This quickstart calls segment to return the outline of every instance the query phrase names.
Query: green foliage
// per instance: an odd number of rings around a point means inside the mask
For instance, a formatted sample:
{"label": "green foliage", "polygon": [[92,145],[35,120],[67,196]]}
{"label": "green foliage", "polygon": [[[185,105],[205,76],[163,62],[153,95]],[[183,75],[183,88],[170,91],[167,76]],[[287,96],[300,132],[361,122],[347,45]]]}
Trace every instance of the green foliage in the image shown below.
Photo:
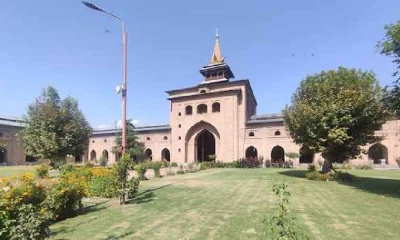
{"label": "green foliage", "polygon": [[49,167],[47,165],[41,164],[43,165],[39,165],[35,170],[36,176],[40,178],[44,178],[49,176]]}
{"label": "green foliage", "polygon": [[155,177],[157,178],[161,178],[161,175],[160,170],[162,166],[162,162],[156,161],[155,162],[151,162],[150,167],[151,168],[154,170]]}
{"label": "green foliage", "polygon": [[185,172],[183,168],[183,165],[180,165],[179,167],[179,171],[178,169],[177,174],[185,174]]}
{"label": "green foliage", "polygon": [[239,161],[227,162],[222,162],[218,161],[215,163],[215,167],[218,168],[239,168],[240,166],[240,165]]}
{"label": "green foliage", "polygon": [[324,169],[329,172],[333,162],[340,162],[357,157],[361,152],[360,146],[375,142],[379,139],[374,135],[374,131],[380,129],[381,125],[387,120],[388,114],[381,101],[381,89],[375,76],[372,72],[364,72],[360,70],[348,69],[341,67],[337,70],[332,70],[309,76],[301,82],[299,87],[293,96],[291,106],[287,106],[283,111],[286,126],[291,136],[295,143],[308,146],[313,152],[321,152],[323,157],[327,162],[328,169]]}
{"label": "green foliage", "polygon": [[136,194],[138,187],[140,178],[136,179],[133,176],[128,182],[129,172],[127,171],[133,167],[132,165],[131,156],[128,154],[124,154],[121,159],[114,164],[114,171],[116,176],[115,180],[118,185],[118,194],[120,202],[120,204],[125,204],[126,200],[126,198],[130,199],[134,198],[135,193]]}
{"label": "green foliage", "polygon": [[[132,122],[132,120],[129,120],[125,123],[127,123],[127,139],[126,154],[130,154],[128,155],[137,162],[141,160],[143,152],[143,144],[142,144],[138,142],[138,138],[136,134],[135,128]],[[115,140],[116,144],[117,145],[113,147],[112,152],[115,154],[120,154],[119,150],[122,145],[122,131],[119,131],[117,136]]]}
{"label": "green foliage", "polygon": [[369,164],[363,164],[361,165],[356,165],[355,167],[356,169],[365,170],[371,170],[372,168],[373,167]]}
{"label": "green foliage", "polygon": [[171,165],[171,167],[178,167],[178,164],[176,162],[172,162]]}
{"label": "green foliage", "polygon": [[263,163],[264,162],[260,159],[256,157],[251,157],[249,158],[243,158],[239,160],[239,164],[240,168],[257,168],[262,167]]}
{"label": "green foliage", "polygon": [[294,223],[296,219],[290,216],[288,206],[291,195],[288,189],[288,185],[284,180],[282,183],[278,183],[273,185],[273,191],[278,197],[278,203],[275,212],[269,220],[264,220],[264,222],[267,222],[269,227],[269,237],[273,239],[306,239],[306,237],[301,235],[297,229]]}
{"label": "green foliage", "polygon": [[6,150],[6,144],[1,135],[0,138],[0,152],[5,152]]}
{"label": "green foliage", "polygon": [[209,155],[208,157],[211,162],[215,162],[216,158],[216,155]]}
{"label": "green foliage", "polygon": [[88,161],[84,164],[85,169],[86,168],[90,168],[94,167],[94,164],[92,162]]}
{"label": "green foliage", "polygon": [[61,100],[56,89],[52,87],[43,90],[41,96],[36,99],[34,103],[29,106],[27,114],[24,118],[26,124],[22,134],[22,138],[25,148],[27,154],[34,157],[51,160],[52,165],[57,167],[65,162],[65,158],[69,154],[76,156],[81,156],[88,143],[91,132],[91,127],[78,107],[78,102],[74,99],[70,97]]}
{"label": "green foliage", "polygon": [[316,172],[317,170],[316,166],[313,164],[309,164],[307,168],[308,172]]}
{"label": "green foliage", "polygon": [[285,153],[285,155],[286,156],[290,159],[295,159],[299,158],[300,155],[298,153],[294,152],[289,152]]}
{"label": "green foliage", "polygon": [[148,168],[149,162],[144,162],[142,163],[137,164],[134,166],[134,170],[137,172],[138,176],[138,179],[141,180],[147,180],[146,176],[145,175]]}
{"label": "green foliage", "polygon": [[89,188],[91,197],[92,196],[110,198],[114,197],[118,195],[117,193],[118,185],[115,179],[115,175],[113,174],[106,174],[108,175],[103,175],[93,176],[90,182]]}
{"label": "green foliage", "polygon": [[15,220],[11,220],[9,234],[10,239],[44,239],[48,238],[50,234],[50,230],[49,228],[50,224],[51,214],[45,211],[41,211],[36,207],[31,204],[23,204],[18,209],[18,213]]}
{"label": "green foliage", "polygon": [[162,167],[169,167],[170,166],[170,162],[169,162],[165,160],[160,161],[162,162]]}
{"label": "green foliage", "polygon": [[215,168],[216,166],[215,162],[201,162],[200,165],[200,170],[204,170],[212,168]]}
{"label": "green foliage", "polygon": [[99,162],[100,166],[107,166],[108,160],[106,157],[102,156],[101,155]]}

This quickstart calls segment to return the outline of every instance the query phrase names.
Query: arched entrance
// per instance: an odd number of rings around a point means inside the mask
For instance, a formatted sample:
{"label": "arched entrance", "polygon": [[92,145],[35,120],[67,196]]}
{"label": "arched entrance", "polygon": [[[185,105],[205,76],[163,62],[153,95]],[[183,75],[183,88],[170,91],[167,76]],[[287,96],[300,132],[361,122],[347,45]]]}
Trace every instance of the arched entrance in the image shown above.
{"label": "arched entrance", "polygon": [[5,163],[6,161],[6,152],[7,154],[6,150],[1,151],[0,149],[0,163]]}
{"label": "arched entrance", "polygon": [[280,146],[278,145],[274,147],[271,152],[271,160],[274,162],[284,162],[285,160],[285,154],[284,149]]}
{"label": "arched entrance", "polygon": [[386,164],[388,164],[388,151],[387,147],[379,143],[378,143],[371,146],[368,151],[368,158],[373,161],[374,164],[381,164],[381,159],[385,159],[386,160]]}
{"label": "arched entrance", "polygon": [[299,158],[299,162],[302,163],[312,163],[314,159],[314,152],[307,147],[308,146],[304,146],[300,149],[299,153],[300,157]]}
{"label": "arched entrance", "polygon": [[245,157],[248,158],[257,158],[258,156],[258,152],[256,148],[252,146],[251,146],[247,148],[245,153]]}
{"label": "arched entrance", "polygon": [[166,161],[170,162],[170,151],[166,148],[164,148],[161,153],[162,157],[163,162],[164,161]]}
{"label": "arched entrance", "polygon": [[102,155],[102,157],[108,160],[109,155],[107,150],[103,150]]}
{"label": "arched entrance", "polygon": [[216,152],[215,151],[215,138],[213,134],[209,131],[208,130],[204,130],[198,134],[196,138],[196,146],[197,160],[198,162],[214,160],[212,156],[215,156]]}
{"label": "arched entrance", "polygon": [[91,161],[95,161],[96,159],[96,151],[94,150],[92,150],[90,154],[90,159]]}
{"label": "arched entrance", "polygon": [[144,154],[146,159],[148,159],[152,160],[152,150],[148,148],[148,149],[145,150]]}

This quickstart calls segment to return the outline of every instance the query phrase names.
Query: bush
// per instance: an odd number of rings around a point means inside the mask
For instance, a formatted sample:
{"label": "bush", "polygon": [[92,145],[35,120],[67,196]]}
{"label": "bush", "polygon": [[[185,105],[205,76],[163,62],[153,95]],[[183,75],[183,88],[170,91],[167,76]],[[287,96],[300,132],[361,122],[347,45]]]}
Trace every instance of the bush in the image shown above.
{"label": "bush", "polygon": [[101,157],[99,160],[100,167],[101,166],[106,166],[108,162],[108,159],[106,157],[102,156]]}
{"label": "bush", "polygon": [[188,166],[188,170],[186,171],[191,172],[196,172],[195,165],[194,163],[189,163]]}
{"label": "bush", "polygon": [[257,158],[253,158],[249,157],[251,158],[247,158],[239,160],[240,168],[258,168],[262,166],[262,160],[261,160]]}
{"label": "bush", "polygon": [[341,182],[354,182],[357,178],[353,175],[346,172],[337,171],[337,172],[333,174],[334,181],[335,180]]}
{"label": "bush", "polygon": [[126,186],[128,190],[127,195],[128,199],[133,199],[136,195],[137,194],[140,182],[141,181],[137,178],[132,177],[127,183],[127,186]]}
{"label": "bush", "polygon": [[144,162],[142,163],[140,163],[136,165],[135,164],[134,171],[135,169],[138,175],[138,179],[141,180],[147,180],[146,176],[145,175],[146,172],[148,168],[148,163]]}
{"label": "bush", "polygon": [[397,160],[396,161],[400,168],[400,157],[399,157],[395,159]]}
{"label": "bush", "polygon": [[167,160],[162,160],[162,167],[169,167],[170,166],[170,162],[166,161]]}
{"label": "bush", "polygon": [[361,165],[356,165],[355,167],[356,169],[365,170],[371,170],[372,168],[373,167],[369,164],[363,164]]}
{"label": "bush", "polygon": [[286,168],[293,168],[294,163],[292,162],[294,161],[288,160],[290,161],[286,161],[283,163],[283,167]]}
{"label": "bush", "polygon": [[90,196],[92,196],[108,198],[116,197],[117,193],[116,189],[118,189],[118,185],[116,181],[116,177],[113,171],[107,169],[107,173],[102,174],[96,173],[95,172],[89,184]]}
{"label": "bush", "polygon": [[315,171],[311,171],[311,172],[306,173],[306,178],[310,180],[318,180],[320,179],[320,175],[321,175],[319,172]]}
{"label": "bush", "polygon": [[23,204],[18,208],[18,212],[14,220],[12,220],[8,223],[6,223],[9,227],[9,236],[4,239],[44,239],[48,238],[50,234],[50,230],[49,228],[50,224],[51,214],[45,210],[38,210],[41,208],[31,205],[33,204]]}
{"label": "bush", "polygon": [[36,176],[39,178],[45,178],[49,176],[49,167],[46,165],[43,164],[39,166],[35,169]]}
{"label": "bush", "polygon": [[59,177],[59,181],[57,185],[51,190],[49,192],[45,202],[45,206],[54,214],[54,220],[60,220],[65,219],[69,217],[75,216],[77,210],[82,208],[82,204],[81,202],[82,198],[87,197],[89,189],[88,185],[87,180],[84,176],[80,176],[77,172],[73,172],[68,174],[65,174]]}
{"label": "bush", "polygon": [[185,174],[185,172],[183,168],[183,165],[180,165],[179,168],[180,168],[177,172],[177,174]]}
{"label": "bush", "polygon": [[157,178],[161,178],[161,175],[160,170],[162,166],[162,162],[151,162],[150,165],[150,169],[151,167],[154,171],[155,177]]}
{"label": "bush", "polygon": [[204,170],[208,169],[217,167],[216,166],[216,163],[214,162],[201,162],[200,165],[200,170]]}
{"label": "bush", "polygon": [[166,171],[166,175],[169,176],[174,176],[175,174],[175,172],[170,169],[172,168],[170,168]]}
{"label": "bush", "polygon": [[272,167],[272,163],[271,160],[267,159],[266,161],[265,159],[265,167],[268,168]]}
{"label": "bush", "polygon": [[308,171],[311,172],[316,172],[317,170],[316,166],[313,164],[309,164],[307,168]]}
{"label": "bush", "polygon": [[90,168],[94,167],[94,163],[90,162],[92,161],[87,161],[84,165],[84,167],[89,168]]}
{"label": "bush", "polygon": [[[133,199],[137,191],[139,184],[139,177],[135,179],[133,176],[130,180],[128,180],[129,174],[129,169],[131,169],[133,163],[129,154],[123,154],[122,158],[115,164],[113,170],[116,177],[115,176],[115,181],[118,186],[117,191],[119,198],[120,204],[125,204],[126,200],[126,198],[131,199]],[[144,163],[139,165],[147,168],[148,164],[149,163]]]}
{"label": "bush", "polygon": [[173,167],[178,167],[178,164],[176,162],[172,162],[170,166]]}

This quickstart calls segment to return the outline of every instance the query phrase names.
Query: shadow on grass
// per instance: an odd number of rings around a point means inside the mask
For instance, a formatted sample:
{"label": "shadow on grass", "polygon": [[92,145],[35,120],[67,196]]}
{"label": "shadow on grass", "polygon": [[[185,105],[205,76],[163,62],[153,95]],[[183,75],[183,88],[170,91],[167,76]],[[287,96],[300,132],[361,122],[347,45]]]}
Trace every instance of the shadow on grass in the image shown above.
{"label": "shadow on grass", "polygon": [[154,195],[155,197],[154,191],[168,187],[174,184],[175,183],[171,183],[169,184],[163,185],[159,187],[155,188],[148,189],[136,195],[135,198],[128,201],[126,202],[129,203],[133,203],[137,204],[146,203],[154,200]]}
{"label": "shadow on grass", "polygon": [[[356,176],[356,180],[352,182],[337,182],[340,184],[346,185],[355,188],[360,189],[360,190],[387,197],[400,198],[400,180],[394,179],[387,179],[367,177],[362,177]],[[291,177],[300,178],[306,179],[305,176],[307,172],[306,170],[288,170],[279,172],[279,174]]]}
{"label": "shadow on grass", "polygon": [[114,234],[107,236],[108,237],[104,239],[108,240],[114,240],[123,238],[128,236],[134,233],[135,232],[131,231],[126,233],[120,234]]}

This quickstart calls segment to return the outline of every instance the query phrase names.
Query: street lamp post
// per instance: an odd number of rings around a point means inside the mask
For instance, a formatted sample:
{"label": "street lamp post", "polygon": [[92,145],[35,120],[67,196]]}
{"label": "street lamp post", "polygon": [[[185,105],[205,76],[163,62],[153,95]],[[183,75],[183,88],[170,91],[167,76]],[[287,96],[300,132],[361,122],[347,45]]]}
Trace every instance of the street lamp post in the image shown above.
{"label": "street lamp post", "polygon": [[82,1],[83,4],[88,7],[94,10],[102,12],[114,18],[118,19],[121,23],[122,33],[123,55],[123,76],[121,92],[122,98],[122,149],[123,153],[125,153],[127,144],[127,129],[126,120],[127,98],[127,34],[125,28],[125,24],[123,19],[111,13],[106,11],[99,7],[91,3],[84,1]]}

